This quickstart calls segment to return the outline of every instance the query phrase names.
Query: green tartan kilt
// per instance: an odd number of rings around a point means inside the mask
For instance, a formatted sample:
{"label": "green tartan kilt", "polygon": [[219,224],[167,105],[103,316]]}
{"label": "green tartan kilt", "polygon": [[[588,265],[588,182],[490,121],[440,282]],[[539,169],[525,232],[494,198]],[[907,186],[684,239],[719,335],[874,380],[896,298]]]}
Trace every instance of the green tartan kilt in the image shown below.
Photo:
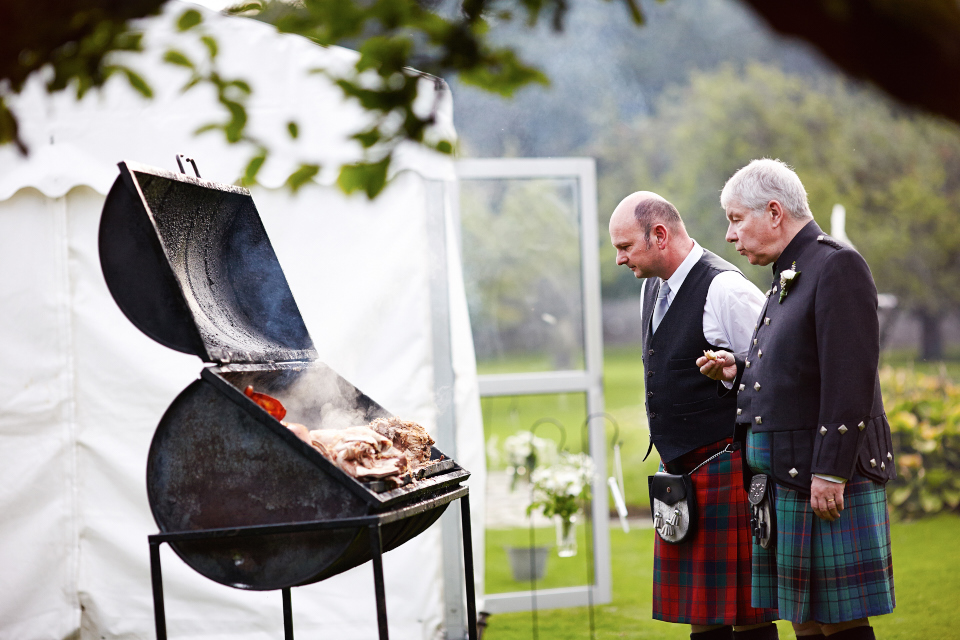
{"label": "green tartan kilt", "polygon": [[[844,492],[844,508],[838,521],[830,522],[819,519],[811,509],[809,496],[780,485],[776,486],[777,541],[775,549],[764,549],[754,543],[752,567],[752,607],[777,608],[781,619],[801,623],[813,620],[822,623],[836,623],[890,613],[895,606],[889,519],[884,486],[856,474],[846,485]],[[754,433],[751,429],[747,437],[746,462],[755,473],[770,473],[770,433]]]}

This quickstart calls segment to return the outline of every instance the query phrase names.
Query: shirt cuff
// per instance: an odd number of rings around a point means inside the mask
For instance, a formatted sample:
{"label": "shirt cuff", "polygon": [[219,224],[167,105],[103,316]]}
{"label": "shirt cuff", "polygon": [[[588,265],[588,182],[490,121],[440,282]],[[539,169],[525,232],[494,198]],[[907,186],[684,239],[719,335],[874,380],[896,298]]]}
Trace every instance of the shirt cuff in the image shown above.
{"label": "shirt cuff", "polygon": [[838,476],[836,476],[822,474],[812,474],[814,478],[819,478],[830,482],[843,484],[848,480]]}
{"label": "shirt cuff", "polygon": [[734,387],[734,382],[732,381],[724,381],[722,380],[720,381],[726,389],[730,390]]}

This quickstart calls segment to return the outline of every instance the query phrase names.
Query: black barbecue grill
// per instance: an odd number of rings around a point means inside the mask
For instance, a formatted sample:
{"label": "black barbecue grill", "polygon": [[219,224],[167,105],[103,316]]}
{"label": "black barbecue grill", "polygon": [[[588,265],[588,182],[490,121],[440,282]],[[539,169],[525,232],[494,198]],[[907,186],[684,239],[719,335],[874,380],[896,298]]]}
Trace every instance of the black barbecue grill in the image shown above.
{"label": "black barbecue grill", "polygon": [[390,413],[316,358],[317,354],[248,190],[128,162],[124,162],[103,207],[99,243],[102,270],[111,294],[127,317],[148,336],[170,348],[197,355],[209,365],[170,405],[156,429],[147,460],[147,489],[151,509],[161,533],[149,537],[158,640],[166,639],[158,545],[168,543],[185,563],[207,578],[232,587],[255,590],[282,590],[286,639],[293,639],[289,588],[323,580],[373,559],[380,639],[388,638],[381,555],[425,531],[453,500],[461,499],[469,634],[476,637],[468,489],[461,484],[470,474],[434,447],[429,465],[399,482],[361,482],[342,471],[243,393],[248,385],[279,400],[287,410],[286,420],[316,428],[363,424]]}

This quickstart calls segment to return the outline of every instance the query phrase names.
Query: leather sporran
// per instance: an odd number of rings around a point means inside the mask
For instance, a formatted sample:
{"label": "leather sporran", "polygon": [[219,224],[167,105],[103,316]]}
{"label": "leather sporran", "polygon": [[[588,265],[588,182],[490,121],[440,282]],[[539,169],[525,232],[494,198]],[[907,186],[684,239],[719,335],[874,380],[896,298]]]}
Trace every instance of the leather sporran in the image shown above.
{"label": "leather sporran", "polygon": [[775,547],[776,535],[775,484],[767,474],[757,474],[752,477],[748,494],[748,500],[751,505],[752,515],[751,524],[754,540],[761,548],[768,549]]}
{"label": "leather sporran", "polygon": [[658,471],[655,475],[648,477],[651,510],[655,529],[659,537],[666,543],[678,544],[692,538],[697,520],[697,511],[696,498],[692,480],[689,474],[672,474]]}
{"label": "leather sporran", "polygon": [[697,517],[697,509],[696,496],[692,479],[692,475],[702,467],[725,453],[731,453],[740,447],[732,443],[699,464],[687,474],[675,474],[660,472],[648,477],[650,503],[654,526],[658,536],[666,543],[677,544],[692,539],[696,527]]}

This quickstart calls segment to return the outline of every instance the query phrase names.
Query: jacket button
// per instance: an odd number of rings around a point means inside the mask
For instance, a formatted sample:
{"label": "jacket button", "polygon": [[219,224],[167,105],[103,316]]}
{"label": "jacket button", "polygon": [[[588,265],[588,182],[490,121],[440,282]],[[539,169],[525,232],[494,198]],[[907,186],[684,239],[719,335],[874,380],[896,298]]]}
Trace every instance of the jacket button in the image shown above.
{"label": "jacket button", "polygon": [[653,356],[655,353],[656,352],[652,349],[651,348],[648,352],[648,355]]}
{"label": "jacket button", "polygon": [[749,360],[746,360],[745,363],[745,368],[750,368],[751,364]]}
{"label": "jacket button", "polygon": [[754,387],[755,390],[758,391],[761,389],[761,386],[759,382],[755,382]]}
{"label": "jacket button", "polygon": [[652,397],[654,396],[654,392],[650,391],[647,392],[647,397]]}
{"label": "jacket button", "polygon": [[891,452],[888,452],[887,455],[887,459],[891,461],[893,460],[893,456]]}
{"label": "jacket button", "polygon": [[846,426],[845,425],[841,425],[838,429],[838,430],[841,435],[845,434],[848,430]]}
{"label": "jacket button", "polygon": [[876,459],[872,459],[874,458],[870,459],[870,464],[872,468],[875,468],[877,466]]}
{"label": "jacket button", "polygon": [[736,415],[739,416],[742,414],[742,408],[738,408],[737,411]]}
{"label": "jacket button", "polygon": [[762,424],[762,417],[760,416],[756,416],[755,419],[755,423],[758,425]]}
{"label": "jacket button", "polygon": [[648,371],[647,373],[647,377],[652,377],[654,374],[654,372],[652,371]]}
{"label": "jacket button", "polygon": [[827,432],[827,428],[825,426],[821,426],[819,433],[823,436],[825,436]]}
{"label": "jacket button", "polygon": [[657,416],[657,414],[653,412],[650,413],[650,418],[653,419],[655,419]]}
{"label": "jacket button", "polygon": [[788,473],[792,477],[796,477],[799,473],[797,469],[795,468],[791,468]]}
{"label": "jacket button", "polygon": [[770,322],[770,318],[769,317],[765,317],[764,320],[764,324],[768,326],[769,326]]}
{"label": "jacket button", "polygon": [[858,425],[858,429],[862,432],[865,428],[865,424],[862,420]]}
{"label": "jacket button", "polygon": [[739,391],[744,391],[745,389],[745,384],[740,384],[739,387]]}

